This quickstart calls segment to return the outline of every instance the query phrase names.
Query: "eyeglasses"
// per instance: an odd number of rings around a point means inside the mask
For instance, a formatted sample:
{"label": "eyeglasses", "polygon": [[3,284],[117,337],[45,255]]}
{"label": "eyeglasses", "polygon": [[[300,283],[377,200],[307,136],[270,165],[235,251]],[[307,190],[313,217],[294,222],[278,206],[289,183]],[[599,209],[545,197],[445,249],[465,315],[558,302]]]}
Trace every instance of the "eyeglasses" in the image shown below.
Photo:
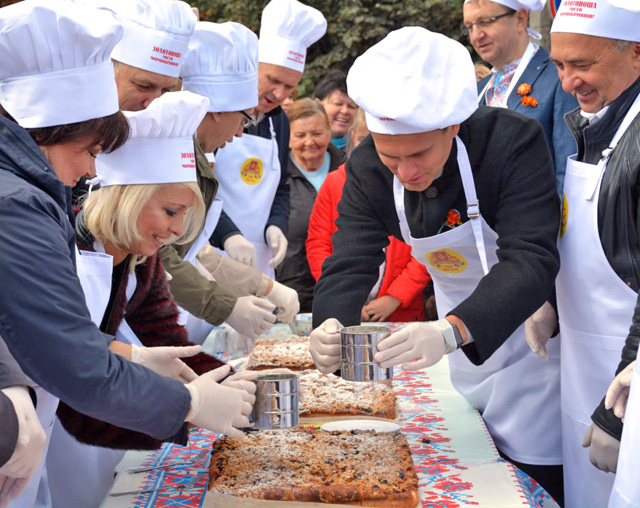
{"label": "eyeglasses", "polygon": [[514,15],[518,11],[511,11],[495,16],[481,19],[474,23],[461,24],[460,29],[463,35],[468,36],[472,30],[475,25],[479,30],[484,30],[489,27],[499,19],[505,17]]}
{"label": "eyeglasses", "polygon": [[242,111],[237,111],[244,117],[243,128],[247,128],[253,125],[257,125],[257,119],[252,116],[241,110]]}

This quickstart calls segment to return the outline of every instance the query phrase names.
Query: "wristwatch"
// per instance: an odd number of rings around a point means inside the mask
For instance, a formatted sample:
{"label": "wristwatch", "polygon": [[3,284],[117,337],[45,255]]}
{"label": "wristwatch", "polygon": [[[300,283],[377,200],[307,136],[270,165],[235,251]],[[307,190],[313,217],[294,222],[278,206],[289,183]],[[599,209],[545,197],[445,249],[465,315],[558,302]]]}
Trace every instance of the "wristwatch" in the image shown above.
{"label": "wristwatch", "polygon": [[446,347],[446,352],[447,354],[455,351],[463,345],[464,341],[457,326],[445,319],[441,319],[432,323],[443,335]]}

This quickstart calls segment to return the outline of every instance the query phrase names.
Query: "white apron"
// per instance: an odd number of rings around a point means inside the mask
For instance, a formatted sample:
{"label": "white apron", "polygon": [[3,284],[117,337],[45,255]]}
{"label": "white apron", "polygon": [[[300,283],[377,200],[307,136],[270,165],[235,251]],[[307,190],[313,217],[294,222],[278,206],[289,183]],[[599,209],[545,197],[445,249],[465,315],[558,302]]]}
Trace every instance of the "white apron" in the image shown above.
{"label": "white apron", "polygon": [[[55,415],[58,405],[59,399],[36,384],[37,404],[36,411],[47,438],[44,450],[42,462],[23,493],[8,506],[12,508],[19,508],[48,507],[52,506],[49,481],[45,465],[46,459],[51,452],[54,423],[57,419]],[[81,252],[76,248],[76,270],[85,295],[86,303],[93,321],[97,319],[101,320],[108,303],[111,284],[111,277],[113,265],[112,257],[103,253]]]}
{"label": "white apron", "polygon": [[[522,324],[483,365],[477,366],[471,363],[461,350],[448,355],[452,383],[471,405],[480,411],[497,448],[514,460],[527,464],[556,465],[561,463],[561,449],[558,346],[553,342],[549,342],[549,362],[541,360],[528,348]],[[468,208],[469,221],[442,234],[418,239],[411,236],[404,208],[404,189],[398,180],[394,177],[394,197],[404,241],[411,246],[413,257],[426,265],[433,280],[438,313],[442,317],[470,296],[489,269],[498,262],[496,241],[498,237],[480,215],[473,177],[466,149],[461,140],[456,137],[458,152],[457,158]]]}
{"label": "white apron", "polygon": [[638,476],[640,468],[640,365],[636,359],[636,365],[633,374],[629,397],[627,405],[616,475],[615,480],[609,501],[609,508],[640,508],[640,483]]}
{"label": "white apron", "polygon": [[[98,508],[113,484],[115,467],[123,457],[125,450],[116,450],[83,444],[79,442],[64,429],[58,418],[56,418],[49,454],[47,458],[47,465],[53,508]],[[110,267],[108,282],[94,277],[92,286],[86,286],[83,282],[83,289],[91,287],[94,297],[100,290],[100,283],[104,292],[100,301],[104,303],[100,311],[98,320],[94,322],[99,326],[107,306],[111,290],[111,272],[113,268],[113,259],[108,255]],[[142,346],[142,344],[124,319],[116,331],[116,339],[122,342]],[[132,272],[128,274],[125,293],[128,302],[135,291],[137,284],[136,274]],[[97,243],[93,246],[98,250],[102,250],[101,245]],[[82,251],[82,256],[96,253]]]}
{"label": "white apron", "polygon": [[238,227],[245,238],[253,244],[256,249],[256,268],[273,279],[275,275],[274,269],[267,266],[274,253],[267,245],[264,238],[265,228],[281,177],[281,170],[278,154],[278,146],[272,120],[268,119],[272,138],[268,139],[257,136],[245,134],[217,152],[215,174],[219,184],[218,195],[224,202],[224,209]]}
{"label": "white apron", "polygon": [[[577,162],[575,155],[568,158],[565,177],[563,205],[563,228],[559,242],[561,267],[556,283],[562,354],[562,416],[565,500],[566,508],[601,508],[607,504],[615,476],[596,469],[589,461],[589,449],[582,448],[581,444],[587,429],[591,424],[591,414],[599,404],[614,376],[629,329],[638,296],[614,271],[606,257],[602,247],[598,229],[598,203],[600,187],[611,151],[607,149],[597,165]],[[614,147],[630,123],[640,110],[640,101],[637,99],[609,146]]]}
{"label": "white apron", "polygon": [[[201,274],[210,280],[213,280],[211,276],[200,264],[196,257],[202,248],[209,243],[209,240],[219,220],[222,210],[223,202],[220,198],[216,196],[211,205],[207,213],[202,231],[185,255],[183,259],[198,268]],[[180,315],[178,323],[186,327],[189,341],[195,344],[202,345],[214,326],[206,321],[196,317],[183,308],[179,307]]]}
{"label": "white apron", "polygon": [[[523,55],[522,56],[507,90],[506,94],[504,96],[504,101],[493,107],[507,108],[507,102],[514,88],[529,64],[535,53],[535,47],[530,41]],[[492,80],[490,78],[485,86],[478,96],[478,102],[480,104]]]}

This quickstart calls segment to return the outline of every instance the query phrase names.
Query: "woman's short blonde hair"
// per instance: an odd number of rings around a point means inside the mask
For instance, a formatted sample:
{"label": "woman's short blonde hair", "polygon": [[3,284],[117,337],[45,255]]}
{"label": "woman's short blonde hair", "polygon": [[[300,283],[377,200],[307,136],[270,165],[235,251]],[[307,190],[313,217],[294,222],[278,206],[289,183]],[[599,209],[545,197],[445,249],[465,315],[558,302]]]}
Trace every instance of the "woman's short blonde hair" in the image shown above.
{"label": "woman's short blonde hair", "polygon": [[288,109],[287,114],[290,123],[293,123],[294,121],[318,115],[323,119],[327,129],[330,129],[327,115],[321,103],[317,100],[308,98],[304,98],[295,101]]}
{"label": "woman's short blonde hair", "polygon": [[195,198],[193,206],[189,207],[185,213],[183,234],[180,238],[172,239],[169,243],[185,244],[194,240],[201,231],[205,216],[205,206],[200,189],[196,183],[192,182],[185,183],[132,185],[116,185],[98,189],[90,193],[83,204],[83,219],[84,225],[96,240],[103,244],[109,243],[122,250],[130,253],[134,242],[143,240],[137,228],[138,219],[142,211],[157,190],[168,185],[185,187],[193,191]]}

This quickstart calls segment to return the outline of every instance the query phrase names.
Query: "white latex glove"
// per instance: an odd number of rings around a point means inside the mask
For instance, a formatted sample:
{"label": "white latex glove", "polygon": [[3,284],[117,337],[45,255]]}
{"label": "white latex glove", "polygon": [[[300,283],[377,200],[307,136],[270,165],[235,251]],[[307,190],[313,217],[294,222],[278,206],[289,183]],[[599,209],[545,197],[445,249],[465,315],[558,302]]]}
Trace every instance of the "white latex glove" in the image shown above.
{"label": "white latex glove", "polygon": [[256,396],[244,390],[229,386],[224,386],[219,382],[230,373],[230,366],[224,366],[204,374],[185,386],[192,395],[191,409],[187,416],[186,420],[199,427],[224,434],[232,438],[242,438],[245,434],[235,427],[249,427],[249,419]]}
{"label": "white latex glove", "polygon": [[612,382],[607,391],[605,399],[605,408],[609,409],[613,408],[614,414],[619,418],[623,419],[625,414],[627,402],[630,390],[631,383],[636,362],[635,361],[630,364],[617,375]]}
{"label": "white latex glove", "polygon": [[310,353],[317,368],[321,373],[326,374],[332,373],[341,367],[341,338],[340,331],[343,327],[341,323],[335,318],[329,318],[310,333]]}
{"label": "white latex glove", "polygon": [[531,350],[544,360],[548,360],[548,354],[546,349],[546,345],[549,339],[552,335],[557,327],[558,321],[556,313],[552,306],[549,302],[545,302],[532,316],[525,321],[525,332],[526,340]]}
{"label": "white latex glove", "polygon": [[255,268],[256,264],[256,251],[254,246],[240,234],[236,234],[226,239],[223,243],[223,248],[230,258],[247,265]]}
{"label": "white latex glove", "polygon": [[284,259],[288,245],[288,241],[281,229],[275,225],[271,225],[266,228],[265,236],[268,246],[272,249],[274,254],[272,259],[269,261],[268,266],[274,268],[281,264]]}
{"label": "white latex glove", "polygon": [[272,291],[264,296],[278,307],[279,311],[277,315],[277,319],[282,322],[292,322],[295,317],[298,313],[300,309],[298,294],[295,290],[288,287],[274,280]]}
{"label": "white latex glove", "polygon": [[277,308],[273,303],[254,296],[245,296],[239,298],[231,313],[228,317],[226,321],[229,325],[241,334],[251,339],[255,339],[271,328],[275,322],[276,317],[272,312]]}
{"label": "white latex glove", "polygon": [[435,327],[428,323],[414,323],[397,332],[392,334],[378,343],[378,351],[374,356],[374,360],[379,363],[381,368],[386,368],[402,364],[402,370],[409,371],[422,369],[436,364],[446,352],[447,348],[443,334]]}
{"label": "white latex glove", "polygon": [[18,420],[18,436],[15,449],[10,459],[0,469],[0,474],[15,478],[27,478],[33,474],[41,463],[46,438],[27,388],[23,386],[13,386],[1,390],[12,401]]}
{"label": "white latex glove", "polygon": [[256,389],[255,381],[257,378],[259,373],[256,371],[240,371],[228,377],[221,382],[221,385],[246,391],[248,393],[255,395]]}
{"label": "white latex glove", "polygon": [[618,458],[620,445],[620,441],[611,436],[592,422],[585,435],[582,445],[585,449],[590,447],[589,456],[591,463],[597,468],[605,472],[616,472]]}
{"label": "white latex glove", "polygon": [[29,476],[22,478],[16,478],[1,474],[0,475],[0,508],[6,508],[10,502],[16,499],[24,490],[28,484],[31,476]]}
{"label": "white latex glove", "polygon": [[170,346],[164,347],[143,347],[132,345],[131,356],[131,361],[146,367],[160,375],[174,379],[183,383],[188,383],[194,380],[198,377],[196,373],[181,360],[181,358],[191,357],[201,352],[201,346],[197,345],[181,347]]}

